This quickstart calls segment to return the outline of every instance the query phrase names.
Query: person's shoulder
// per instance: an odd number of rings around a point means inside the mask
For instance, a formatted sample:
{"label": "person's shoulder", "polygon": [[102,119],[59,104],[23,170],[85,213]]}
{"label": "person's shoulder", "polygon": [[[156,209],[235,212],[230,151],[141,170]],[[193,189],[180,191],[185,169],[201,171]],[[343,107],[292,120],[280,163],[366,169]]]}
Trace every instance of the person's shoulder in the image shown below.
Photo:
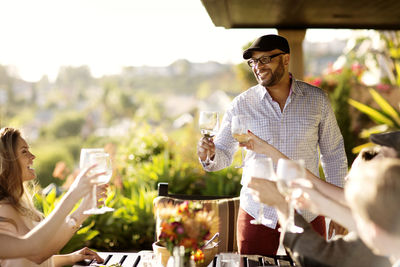
{"label": "person's shoulder", "polygon": [[16,210],[14,206],[6,202],[0,202],[0,218],[7,218],[14,219],[20,217],[20,215],[18,211]]}
{"label": "person's shoulder", "polygon": [[259,91],[259,86],[257,85],[255,85],[242,92],[233,99],[233,102],[238,102],[242,101],[247,100],[256,96],[258,96],[257,95]]}
{"label": "person's shoulder", "polygon": [[12,233],[16,233],[17,231],[17,224],[16,222],[20,219],[20,215],[18,212],[11,204],[0,202],[0,232]]}
{"label": "person's shoulder", "polygon": [[304,96],[308,99],[312,99],[313,102],[318,103],[325,103],[329,101],[327,92],[319,87],[310,84],[306,82],[300,80],[296,80],[295,83],[296,89],[294,90],[297,90]]}
{"label": "person's shoulder", "polygon": [[326,93],[322,88],[318,87],[301,80],[295,80],[295,83],[297,87],[298,87],[306,93],[307,92],[311,92],[315,94],[325,95]]}

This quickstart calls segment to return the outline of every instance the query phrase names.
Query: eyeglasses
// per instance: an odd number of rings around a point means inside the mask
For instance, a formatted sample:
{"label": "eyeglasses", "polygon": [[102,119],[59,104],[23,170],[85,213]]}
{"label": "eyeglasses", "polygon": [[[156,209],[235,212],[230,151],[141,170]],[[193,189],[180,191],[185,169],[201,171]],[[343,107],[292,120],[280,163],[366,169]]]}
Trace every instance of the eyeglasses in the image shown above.
{"label": "eyeglasses", "polygon": [[273,58],[278,56],[280,55],[287,54],[285,53],[280,53],[269,56],[264,56],[257,59],[252,58],[247,61],[248,65],[252,68],[258,64],[258,62],[263,63],[261,64],[266,64],[270,63]]}

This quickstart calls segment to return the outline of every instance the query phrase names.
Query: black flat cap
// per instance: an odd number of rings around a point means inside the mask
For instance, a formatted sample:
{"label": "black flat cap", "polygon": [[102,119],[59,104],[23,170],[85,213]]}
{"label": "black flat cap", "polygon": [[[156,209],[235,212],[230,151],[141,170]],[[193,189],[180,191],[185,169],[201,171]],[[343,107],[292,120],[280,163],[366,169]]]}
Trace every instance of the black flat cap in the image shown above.
{"label": "black flat cap", "polygon": [[270,51],[275,49],[279,49],[284,52],[286,53],[290,53],[290,50],[288,42],[284,37],[278,35],[272,34],[268,35],[265,35],[260,37],[254,41],[250,47],[243,52],[243,58],[246,59],[250,59],[252,56],[252,52],[255,51]]}
{"label": "black flat cap", "polygon": [[370,137],[371,142],[372,142],[379,145],[384,146],[390,147],[396,150],[400,156],[400,131],[394,131],[392,132],[383,133],[377,134],[371,134]]}

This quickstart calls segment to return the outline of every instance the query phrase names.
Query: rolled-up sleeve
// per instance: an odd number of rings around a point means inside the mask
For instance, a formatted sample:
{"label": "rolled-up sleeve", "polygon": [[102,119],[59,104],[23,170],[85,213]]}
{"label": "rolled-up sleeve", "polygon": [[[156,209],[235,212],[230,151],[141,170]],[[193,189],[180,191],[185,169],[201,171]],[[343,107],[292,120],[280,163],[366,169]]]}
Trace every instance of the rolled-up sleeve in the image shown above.
{"label": "rolled-up sleeve", "polygon": [[319,130],[319,144],[321,156],[321,164],[323,168],[326,180],[330,183],[343,187],[344,185],[344,177],[346,176],[348,169],[347,159],[344,147],[344,141],[338,125],[331,105],[327,96],[324,96],[323,114]]}

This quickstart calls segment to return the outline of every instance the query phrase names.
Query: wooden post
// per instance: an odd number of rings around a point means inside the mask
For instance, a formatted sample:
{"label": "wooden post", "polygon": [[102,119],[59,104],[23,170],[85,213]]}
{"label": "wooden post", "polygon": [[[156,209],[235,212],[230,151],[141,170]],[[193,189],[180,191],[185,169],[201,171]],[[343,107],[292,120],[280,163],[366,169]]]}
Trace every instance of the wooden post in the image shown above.
{"label": "wooden post", "polygon": [[300,80],[304,79],[304,65],[303,50],[303,46],[302,46],[306,31],[306,29],[294,30],[278,29],[278,34],[284,37],[288,40],[290,48],[290,56],[289,71],[293,74],[295,78]]}

